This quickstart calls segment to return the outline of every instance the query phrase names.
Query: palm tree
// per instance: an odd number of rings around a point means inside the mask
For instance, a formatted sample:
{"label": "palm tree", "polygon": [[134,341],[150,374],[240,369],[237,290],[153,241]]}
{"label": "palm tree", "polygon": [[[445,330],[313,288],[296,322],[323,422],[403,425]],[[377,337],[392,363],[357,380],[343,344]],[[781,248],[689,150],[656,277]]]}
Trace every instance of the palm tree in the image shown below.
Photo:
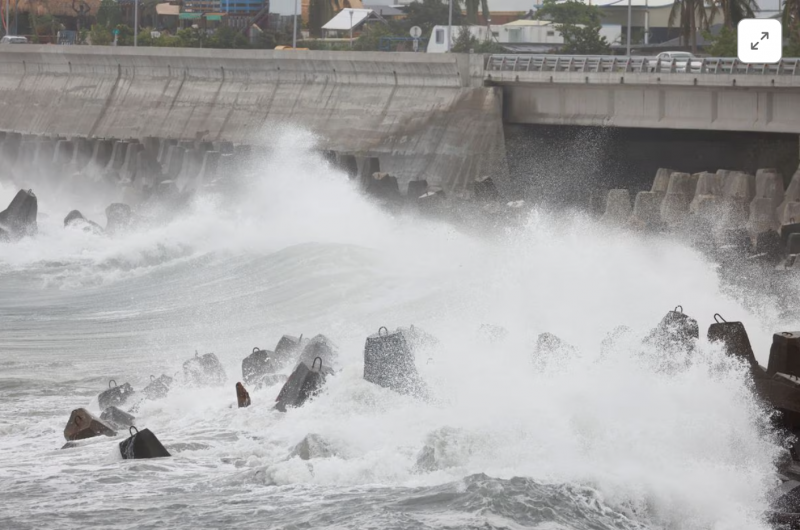
{"label": "palm tree", "polygon": [[466,16],[468,24],[477,24],[478,16],[478,10],[479,4],[484,20],[488,24],[489,17],[488,0],[465,0],[466,8]]}
{"label": "palm tree", "polygon": [[670,13],[668,23],[669,28],[675,27],[676,20],[679,20],[679,26],[682,44],[686,45],[691,42],[692,53],[697,53],[697,33],[698,29],[708,30],[710,22],[717,10],[716,6],[710,5],[710,14],[706,7],[704,0],[675,0]]}
{"label": "palm tree", "polygon": [[800,0],[784,0],[782,16],[784,28],[787,30],[787,35],[792,39],[800,42]]}
{"label": "palm tree", "polygon": [[754,0],[715,0],[715,5],[711,14],[711,24],[713,24],[715,16],[718,10],[722,12],[724,19],[724,25],[731,29],[737,26],[740,21],[745,18],[755,18],[755,11],[759,8]]}

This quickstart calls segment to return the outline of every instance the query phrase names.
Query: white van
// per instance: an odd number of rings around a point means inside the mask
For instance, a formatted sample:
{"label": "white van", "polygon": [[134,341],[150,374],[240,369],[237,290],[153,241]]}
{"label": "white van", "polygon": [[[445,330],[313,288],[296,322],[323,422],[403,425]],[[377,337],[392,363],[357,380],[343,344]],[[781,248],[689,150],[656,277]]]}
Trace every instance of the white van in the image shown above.
{"label": "white van", "polygon": [[6,35],[0,39],[0,44],[27,44],[28,42],[27,38],[23,36],[14,36]]}

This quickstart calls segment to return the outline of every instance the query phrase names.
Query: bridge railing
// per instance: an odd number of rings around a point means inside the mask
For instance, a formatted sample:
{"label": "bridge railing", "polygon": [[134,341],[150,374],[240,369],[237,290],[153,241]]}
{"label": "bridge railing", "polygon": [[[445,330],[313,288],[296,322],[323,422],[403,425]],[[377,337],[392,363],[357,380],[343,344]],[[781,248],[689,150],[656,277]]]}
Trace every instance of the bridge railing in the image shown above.
{"label": "bridge railing", "polygon": [[774,75],[800,76],[800,58],[785,58],[776,64],[752,63],[744,63],[735,58],[672,58],[668,59],[652,57],[632,56],[593,56],[492,54],[486,64],[486,71],[574,72],[595,73],[676,73]]}

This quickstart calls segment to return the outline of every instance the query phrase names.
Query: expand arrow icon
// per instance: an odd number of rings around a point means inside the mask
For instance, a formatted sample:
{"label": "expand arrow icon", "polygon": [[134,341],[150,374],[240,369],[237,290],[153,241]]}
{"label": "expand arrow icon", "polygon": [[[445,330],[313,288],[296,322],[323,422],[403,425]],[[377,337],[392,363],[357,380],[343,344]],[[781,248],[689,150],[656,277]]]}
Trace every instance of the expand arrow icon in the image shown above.
{"label": "expand arrow icon", "polygon": [[754,43],[751,43],[751,50],[758,50],[758,42]]}
{"label": "expand arrow icon", "polygon": [[767,32],[762,32],[762,35],[761,40],[768,39],[769,39],[769,33]]}

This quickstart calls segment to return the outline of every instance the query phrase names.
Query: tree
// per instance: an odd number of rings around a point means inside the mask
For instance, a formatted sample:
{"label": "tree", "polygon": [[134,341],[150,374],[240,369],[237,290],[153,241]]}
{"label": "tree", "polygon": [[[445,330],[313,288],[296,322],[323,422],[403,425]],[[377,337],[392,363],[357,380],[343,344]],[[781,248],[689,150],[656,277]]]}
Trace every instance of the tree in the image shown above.
{"label": "tree", "polygon": [[233,49],[249,48],[249,43],[246,37],[240,32],[228,26],[220,26],[210,38],[206,46],[210,48]]}
{"label": "tree", "polygon": [[490,14],[487,0],[465,0],[466,10],[467,11],[466,18],[468,23],[473,25],[478,23],[478,7],[480,7],[484,20],[488,22]]}
{"label": "tree", "polygon": [[536,19],[552,21],[554,28],[563,36],[564,45],[561,49],[562,53],[575,54],[605,54],[610,52],[609,43],[600,34],[602,15],[597,7],[586,4],[579,0],[568,0],[557,4],[557,0],[545,0],[536,14]]}
{"label": "tree", "polygon": [[[697,53],[697,35],[698,29],[708,30],[710,25],[710,18],[704,0],[675,0],[669,15],[668,26],[670,28],[675,27],[675,22],[678,21],[679,25],[681,40],[684,45],[691,43],[692,53]],[[716,8],[712,9],[712,17],[716,9]]]}
{"label": "tree", "polygon": [[724,26],[717,35],[713,35],[708,32],[704,32],[704,36],[707,41],[711,42],[711,46],[707,50],[712,57],[736,57],[738,53],[737,30],[726,26]]}
{"label": "tree", "polygon": [[[429,38],[435,25],[448,25],[449,10],[447,2],[440,0],[422,0],[422,2],[416,1],[409,4],[405,9],[407,15],[405,21],[407,25],[407,30],[414,26],[419,26],[423,31],[423,38]],[[452,19],[454,27],[462,25],[464,21],[459,0],[453,0],[453,15]]]}
{"label": "tree", "polygon": [[109,45],[113,40],[113,36],[108,28],[104,25],[99,23],[92,26],[89,32],[88,37],[92,45]]}
{"label": "tree", "polygon": [[122,18],[122,13],[118,3],[116,0],[102,0],[98,9],[96,16],[97,25],[102,26],[106,28],[110,28],[114,27],[120,23]]}
{"label": "tree", "polygon": [[759,10],[755,0],[715,0],[712,10],[710,23],[713,24],[717,12],[721,11],[723,15],[723,22],[726,27],[730,29],[734,29],[743,18],[755,18],[755,11]]}
{"label": "tree", "polygon": [[387,24],[373,23],[365,26],[360,36],[354,41],[353,49],[359,51],[379,51],[380,39],[384,37],[398,37]]}
{"label": "tree", "polygon": [[800,0],[784,0],[783,7],[782,17],[784,28],[784,35],[789,38],[789,45],[787,48],[791,51],[794,45],[796,52],[790,56],[800,56]]}

